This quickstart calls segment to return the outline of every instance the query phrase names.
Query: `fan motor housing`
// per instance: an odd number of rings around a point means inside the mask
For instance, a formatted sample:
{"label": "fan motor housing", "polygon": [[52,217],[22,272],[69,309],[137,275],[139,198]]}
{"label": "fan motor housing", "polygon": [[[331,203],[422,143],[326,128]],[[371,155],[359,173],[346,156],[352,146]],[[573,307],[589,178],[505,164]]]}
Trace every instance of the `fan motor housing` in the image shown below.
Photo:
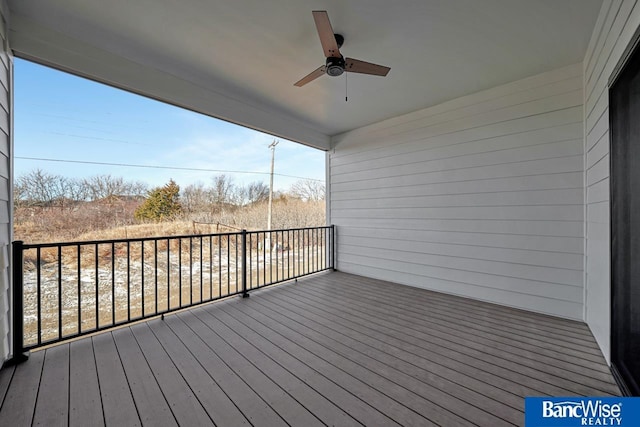
{"label": "fan motor housing", "polygon": [[340,57],[328,57],[326,61],[326,74],[333,77],[342,75],[345,70],[345,62],[344,58]]}

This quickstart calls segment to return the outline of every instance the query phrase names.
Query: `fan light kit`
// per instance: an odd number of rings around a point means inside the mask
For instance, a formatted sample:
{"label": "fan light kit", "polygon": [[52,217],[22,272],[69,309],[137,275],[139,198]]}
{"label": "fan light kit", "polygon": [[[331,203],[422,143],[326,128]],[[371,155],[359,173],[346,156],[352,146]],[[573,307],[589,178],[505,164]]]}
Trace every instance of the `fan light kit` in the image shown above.
{"label": "fan light kit", "polygon": [[326,11],[314,11],[312,12],[322,47],[326,58],[325,66],[324,64],[294,84],[294,86],[301,87],[320,77],[324,74],[334,77],[341,76],[344,72],[365,74],[381,76],[386,76],[391,68],[351,58],[344,58],[340,52],[344,39],[342,35],[334,33]]}

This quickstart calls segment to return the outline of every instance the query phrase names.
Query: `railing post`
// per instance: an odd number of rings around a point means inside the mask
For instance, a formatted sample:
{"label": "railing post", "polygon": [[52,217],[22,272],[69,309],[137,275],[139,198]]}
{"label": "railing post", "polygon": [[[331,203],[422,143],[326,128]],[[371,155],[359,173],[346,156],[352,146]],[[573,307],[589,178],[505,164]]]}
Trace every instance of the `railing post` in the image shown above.
{"label": "railing post", "polygon": [[242,259],[242,297],[245,298],[250,297],[247,288],[247,232],[244,228],[241,233],[242,235],[242,255],[241,253]]}
{"label": "railing post", "polygon": [[24,320],[23,291],[24,287],[23,278],[23,241],[14,241],[12,245],[12,277],[13,275],[12,292],[13,306],[12,311],[13,315],[12,326],[13,357],[10,361],[11,365],[23,362],[28,359],[28,353],[24,353]]}
{"label": "railing post", "polygon": [[331,226],[331,231],[330,235],[331,239],[331,267],[333,271],[336,271],[335,260],[335,250],[336,246],[335,241],[335,226],[333,223]]}

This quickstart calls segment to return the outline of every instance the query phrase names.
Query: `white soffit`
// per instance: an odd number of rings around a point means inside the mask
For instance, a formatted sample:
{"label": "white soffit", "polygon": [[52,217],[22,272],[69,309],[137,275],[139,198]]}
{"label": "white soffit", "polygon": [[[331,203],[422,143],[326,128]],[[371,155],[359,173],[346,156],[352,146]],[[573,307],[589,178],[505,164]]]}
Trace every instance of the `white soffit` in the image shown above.
{"label": "white soffit", "polygon": [[[182,106],[323,149],[329,148],[330,136],[528,76],[581,61],[603,0],[406,0],[394,2],[383,0],[316,1],[288,0],[9,0],[11,12],[10,45],[19,55]],[[343,55],[392,67],[388,77],[348,74],[349,101],[345,103],[345,77],[322,77],[304,87],[293,87],[293,83],[325,62],[312,17],[311,10],[327,10],[335,31],[344,35]]]}

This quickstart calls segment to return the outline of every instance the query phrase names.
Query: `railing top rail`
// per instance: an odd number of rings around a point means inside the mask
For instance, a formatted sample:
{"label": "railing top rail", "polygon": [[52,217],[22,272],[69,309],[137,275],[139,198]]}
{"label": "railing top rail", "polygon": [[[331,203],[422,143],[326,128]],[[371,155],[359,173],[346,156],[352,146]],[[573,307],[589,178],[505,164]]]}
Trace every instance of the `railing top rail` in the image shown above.
{"label": "railing top rail", "polygon": [[243,233],[241,232],[228,232],[224,233],[195,234],[185,235],[177,235],[167,236],[147,237],[116,239],[93,240],[81,241],[55,242],[51,243],[22,244],[24,249],[29,249],[72,246],[85,245],[105,244],[150,241],[157,241],[171,239],[180,239],[206,237],[216,237],[240,235]]}
{"label": "railing top rail", "polygon": [[[167,236],[147,237],[116,239],[104,239],[98,240],[76,241],[41,243],[22,243],[23,249],[52,248],[84,245],[89,245],[119,243],[123,243],[157,241],[170,239],[203,238],[215,237],[236,236],[243,235],[241,230],[236,232],[211,233],[199,234],[191,234]],[[297,231],[321,229],[329,229],[332,225],[325,225],[327,226],[305,227],[265,230],[247,230],[246,232],[250,234],[261,233],[270,233],[289,231]]]}
{"label": "railing top rail", "polygon": [[294,231],[312,230],[321,229],[329,229],[333,226],[329,225],[328,225],[323,226],[306,227],[290,228],[279,229],[263,230],[247,230],[247,233],[266,233],[273,232]]}

